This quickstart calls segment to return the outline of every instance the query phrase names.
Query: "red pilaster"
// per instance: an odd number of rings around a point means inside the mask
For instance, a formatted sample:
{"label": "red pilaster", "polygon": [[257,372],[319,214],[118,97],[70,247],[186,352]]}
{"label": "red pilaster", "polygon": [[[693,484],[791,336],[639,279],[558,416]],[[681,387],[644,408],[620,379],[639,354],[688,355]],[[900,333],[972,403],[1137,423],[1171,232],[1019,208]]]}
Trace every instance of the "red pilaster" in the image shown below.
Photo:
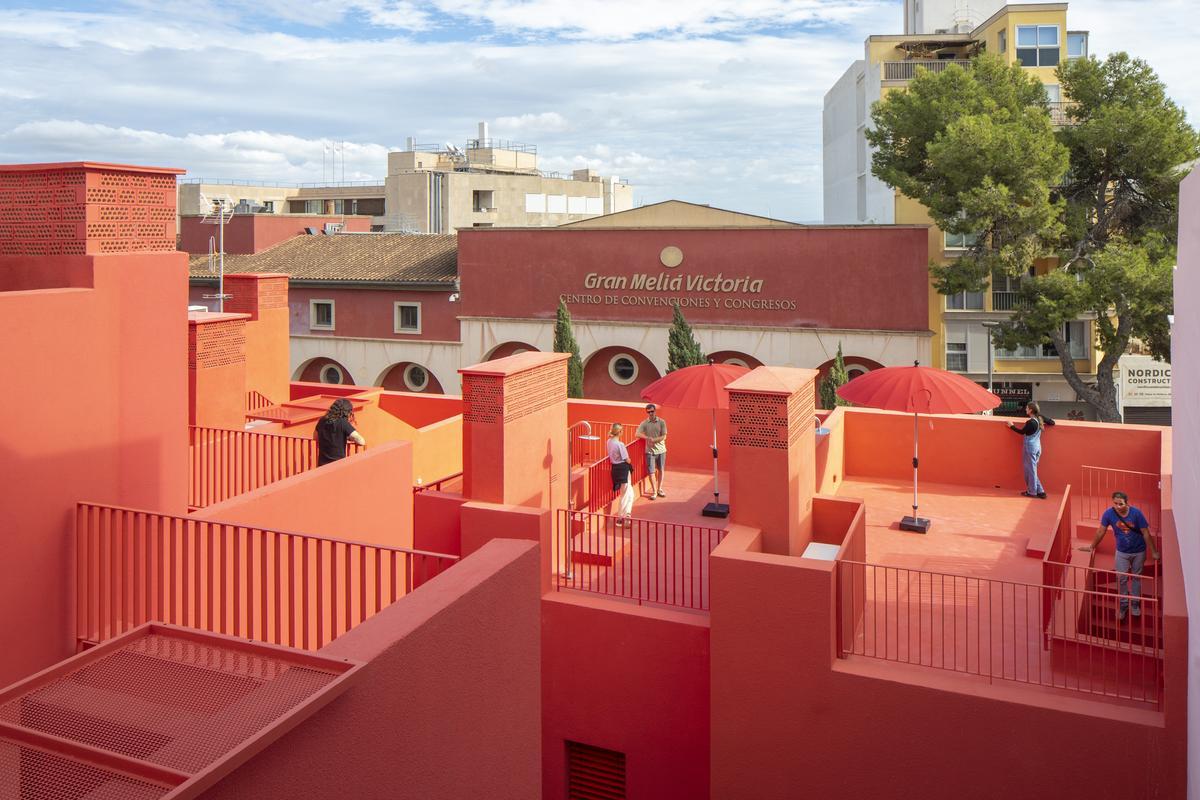
{"label": "red pilaster", "polygon": [[246,314],[189,313],[188,343],[189,424],[236,429],[241,429],[245,425],[246,347]]}
{"label": "red pilaster", "polygon": [[[226,312],[249,315],[245,325],[245,365],[247,409],[261,407],[266,399],[274,403],[286,402],[289,398],[289,336],[288,275],[279,273],[237,273],[224,276],[224,292],[230,296],[225,303]],[[258,399],[250,398],[251,394],[258,394]]]}
{"label": "red pilaster", "polygon": [[778,554],[800,555],[811,539],[814,484],[815,402],[813,387],[816,370],[760,366],[727,386],[730,398],[731,522],[762,529],[764,551]]}

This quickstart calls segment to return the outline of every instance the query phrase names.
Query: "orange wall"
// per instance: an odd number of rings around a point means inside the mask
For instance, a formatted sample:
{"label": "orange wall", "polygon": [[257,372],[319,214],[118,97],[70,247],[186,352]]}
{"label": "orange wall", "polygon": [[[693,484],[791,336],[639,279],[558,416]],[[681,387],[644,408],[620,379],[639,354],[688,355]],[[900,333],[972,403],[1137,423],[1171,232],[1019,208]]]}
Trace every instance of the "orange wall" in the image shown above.
{"label": "orange wall", "polygon": [[[712,412],[705,410],[677,409],[661,406],[659,415],[668,422],[668,447],[667,470],[674,468],[712,471]],[[643,402],[633,403],[570,399],[568,403],[568,425],[584,420],[590,421],[617,422],[635,427],[646,418]],[[728,411],[720,409],[717,413],[717,425],[720,469],[728,470],[728,448],[729,436]],[[592,432],[606,438],[608,431]]]}
{"label": "orange wall", "polygon": [[9,568],[0,584],[0,642],[0,684],[6,684],[73,653],[73,539],[75,502],[89,500],[184,513],[187,499],[187,387],[186,260],[181,253],[76,257],[91,269],[93,288],[0,292],[0,360],[20,369],[20,380],[0,395],[0,415],[12,422],[0,441],[0,552]]}
{"label": "orange wall", "polygon": [[379,404],[385,411],[415,427],[421,427],[457,416],[462,414],[462,397],[454,395],[433,395],[386,391],[380,395]]}
{"label": "orange wall", "polygon": [[411,489],[411,444],[395,442],[372,447],[360,454],[305,472],[197,511],[193,517],[265,528],[319,535],[398,547],[412,547],[413,499]]}
{"label": "orange wall", "polygon": [[824,412],[828,414],[822,422],[822,426],[829,430],[829,435],[815,436],[815,490],[817,494],[835,494],[844,478],[845,446],[845,419],[843,410],[836,409],[831,412]]}
{"label": "orange wall", "polygon": [[[565,797],[566,773],[565,742],[569,740],[626,753],[627,797],[633,800],[709,797],[709,632],[706,616],[621,604],[579,594],[551,593],[543,598],[543,798],[554,800]],[[713,682],[732,680],[744,669],[725,675],[714,675]],[[754,798],[750,792],[728,797]]]}
{"label": "orange wall", "polygon": [[[712,558],[712,797],[795,798],[798,786],[811,797],[905,797],[936,798],[1051,796],[1063,798],[1182,797],[1183,766],[1176,752],[1183,733],[1178,723],[1165,729],[1156,713],[1013,686],[991,684],[949,673],[870,660],[839,660],[834,657],[832,563],[759,554],[757,532],[741,530],[731,532]],[[744,677],[746,665],[754,665],[752,680]],[[1050,783],[1031,785],[1032,776]],[[1118,760],[1137,769],[1118,768]]]}
{"label": "orange wall", "polygon": [[[1019,489],[1024,487],[1021,463],[1021,437],[1007,429],[1008,418],[922,416],[919,425],[920,447],[920,478],[924,481]],[[1084,422],[1060,422],[1043,434],[1039,476],[1052,493],[1069,483],[1077,486],[1080,482],[1080,464],[1145,472],[1160,473],[1161,435],[1156,427],[1118,426]],[[911,415],[862,409],[845,411],[845,474],[852,475],[911,480],[913,424]]]}
{"label": "orange wall", "polygon": [[434,798],[537,798],[541,787],[541,685],[537,547],[527,542],[495,541],[324,648],[321,655],[368,662],[348,691],[203,794],[205,800],[292,800],[296,798],[386,798],[390,800],[430,800]]}

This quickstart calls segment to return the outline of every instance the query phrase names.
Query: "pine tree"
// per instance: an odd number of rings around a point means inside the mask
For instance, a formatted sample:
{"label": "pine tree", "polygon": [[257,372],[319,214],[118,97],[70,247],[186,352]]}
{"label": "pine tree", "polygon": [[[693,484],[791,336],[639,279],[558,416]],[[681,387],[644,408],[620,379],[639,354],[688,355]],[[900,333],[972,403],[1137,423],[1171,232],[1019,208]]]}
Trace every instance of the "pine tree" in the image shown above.
{"label": "pine tree", "polygon": [[673,310],[673,320],[668,339],[668,373],[681,368],[707,363],[704,352],[699,343],[695,338],[691,328],[684,317],[677,302]]}
{"label": "pine tree", "polygon": [[571,354],[568,363],[568,398],[583,398],[583,368],[578,345],[573,334],[571,316],[561,299],[557,311],[553,347],[554,352]]}
{"label": "pine tree", "polygon": [[841,343],[839,342],[836,358],[827,375],[819,384],[819,392],[823,409],[831,410],[840,405],[848,405],[850,403],[836,394],[836,389],[849,381],[849,376],[844,363]]}

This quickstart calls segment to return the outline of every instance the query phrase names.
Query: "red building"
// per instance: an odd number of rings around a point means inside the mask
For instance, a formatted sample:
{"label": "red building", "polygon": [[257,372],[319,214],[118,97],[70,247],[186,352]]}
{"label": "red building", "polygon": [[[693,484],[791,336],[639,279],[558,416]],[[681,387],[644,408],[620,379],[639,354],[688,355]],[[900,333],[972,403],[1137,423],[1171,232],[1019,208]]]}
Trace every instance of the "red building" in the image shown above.
{"label": "red building", "polygon": [[[169,249],[173,172],[105,164],[0,166],[0,350],[11,363],[30,363],[39,393],[7,393],[0,506],[4,559],[0,709],[0,792],[11,797],[329,798],[612,797],[1183,797],[1199,766],[1187,708],[1200,676],[1189,662],[1189,602],[1196,594],[1195,431],[1142,426],[1063,421],[1047,436],[1040,470],[1048,500],[1020,496],[1019,441],[999,418],[943,415],[920,419],[922,512],[934,520],[928,535],[900,532],[895,521],[910,509],[912,417],[845,407],[817,414],[811,369],[761,365],[726,386],[731,407],[716,416],[719,469],[732,512],[727,520],[700,515],[713,490],[709,411],[663,407],[672,429],[665,498],[638,497],[628,527],[607,516],[612,480],[590,432],[643,418],[639,403],[567,399],[565,355],[527,351],[461,368],[462,397],[289,381],[284,275],[231,275],[232,309],[185,313],[185,257]],[[1119,619],[1111,538],[1096,553],[1081,552],[1116,487],[1146,512],[1163,557],[1142,579],[1140,616]],[[316,468],[313,428],[336,396],[348,399],[368,446]],[[1177,297],[1181,316],[1198,305],[1190,277]],[[1180,272],[1196,269],[1194,238],[1185,236]],[[1182,216],[1196,219],[1195,189],[1186,182]],[[1195,348],[1194,324],[1176,331]]]}

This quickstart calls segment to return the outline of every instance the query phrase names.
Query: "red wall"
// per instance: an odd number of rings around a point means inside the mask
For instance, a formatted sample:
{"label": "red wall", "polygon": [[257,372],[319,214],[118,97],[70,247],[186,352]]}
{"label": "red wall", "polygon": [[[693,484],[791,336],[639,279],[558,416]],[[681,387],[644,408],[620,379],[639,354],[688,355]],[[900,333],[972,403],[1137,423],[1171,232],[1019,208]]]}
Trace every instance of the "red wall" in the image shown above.
{"label": "red wall", "polygon": [[333,364],[341,370],[343,377],[342,385],[349,386],[356,386],[355,378],[344,365],[330,358],[324,357],[319,357],[311,360],[304,367],[299,376],[299,381],[313,383],[321,383],[320,378],[321,371],[326,365]]}
{"label": "red wall", "polygon": [[832,563],[757,553],[757,531],[733,529],[712,558],[711,667],[712,676],[712,797],[795,798],[802,789],[804,796],[909,798],[1024,797],[1089,798],[1182,797],[1183,764],[1177,756],[1183,720],[1168,713],[1166,727],[1157,713],[1016,686],[994,684],[937,670],[866,660],[839,660],[834,657]]}
{"label": "red wall", "polygon": [[[401,291],[386,289],[354,289],[310,287],[292,284],[289,291],[290,331],[292,335],[378,338],[402,341],[411,340],[458,341],[460,305],[448,301],[451,288],[441,291]],[[421,302],[421,334],[398,334],[394,332],[394,302]],[[314,330],[310,328],[310,302],[314,299],[334,300],[335,330]],[[364,380],[374,380],[376,376],[370,376]]]}
{"label": "red wall", "polygon": [[[547,800],[566,798],[566,740],[626,753],[626,797],[635,800],[709,797],[709,632],[706,617],[651,608],[620,605],[584,595],[556,593],[543,598],[543,797]],[[714,675],[713,683],[734,677]],[[750,793],[728,797],[754,797]]]}
{"label": "red wall", "polygon": [[[640,394],[642,390],[661,377],[658,370],[648,358],[631,348],[613,347],[605,347],[593,354],[584,367],[584,397],[590,397],[629,402],[642,402]],[[633,357],[638,367],[638,374],[632,383],[625,385],[619,384],[613,380],[609,372],[609,365],[612,358],[619,354],[625,354]]]}
{"label": "red wall", "polygon": [[[323,232],[326,223],[344,224],[344,229],[351,232],[370,232],[371,216],[256,214],[252,215],[235,215],[226,224],[224,234],[225,254],[251,254],[260,252],[298,235],[307,235],[304,228],[312,226]],[[207,254],[209,250],[209,238],[218,235],[217,225],[204,223],[202,218],[197,216],[186,216],[180,218],[180,249],[190,254]]]}
{"label": "red wall", "polygon": [[[612,295],[620,298],[617,304],[567,302],[572,315],[579,319],[669,321],[672,298],[680,298],[689,323],[923,331],[928,329],[928,273],[927,230],[923,227],[884,226],[847,228],[644,230],[548,229],[465,229],[459,232],[459,269],[462,288],[462,316],[553,318],[560,295]],[[693,275],[760,278],[765,282],[759,294],[719,294],[714,292],[609,290],[584,288],[587,273],[628,277],[639,273],[685,277]],[[728,308],[724,302],[729,296],[795,303],[795,310]],[[680,247],[685,261],[674,269],[663,268],[658,256],[665,246]],[[639,298],[658,298],[661,305],[624,305]],[[692,300],[708,301],[712,307],[690,305]]]}
{"label": "red wall", "polygon": [[264,528],[305,533],[397,547],[411,547],[413,511],[412,482],[412,445],[407,442],[391,442],[370,447],[363,453],[285,479],[197,511],[192,515],[199,518]]}
{"label": "red wall", "polygon": [[495,541],[322,649],[322,655],[368,662],[348,691],[202,795],[207,800],[326,798],[429,800],[433,798],[537,798],[541,787],[539,573],[538,548],[530,542]]}
{"label": "red wall", "polygon": [[[712,471],[712,411],[664,407],[659,408],[661,418],[666,420],[668,425],[668,441],[667,475],[673,469],[684,469]],[[644,402],[632,403],[572,399],[568,403],[568,426],[583,420],[591,422],[619,422],[635,429],[645,419]],[[727,470],[729,455],[728,410],[719,410],[716,414],[720,469]],[[607,436],[607,431],[600,431],[598,435]]]}
{"label": "red wall", "polygon": [[[186,258],[179,253],[74,256],[75,267],[86,261],[95,288],[0,291],[0,359],[21,375],[0,397],[0,414],[11,423],[0,441],[0,551],[8,568],[0,585],[0,641],[5,643],[0,660],[0,684],[6,684],[74,653],[73,627],[74,505],[80,499],[184,513],[187,500],[187,381]],[[0,257],[0,275],[11,258]]]}

